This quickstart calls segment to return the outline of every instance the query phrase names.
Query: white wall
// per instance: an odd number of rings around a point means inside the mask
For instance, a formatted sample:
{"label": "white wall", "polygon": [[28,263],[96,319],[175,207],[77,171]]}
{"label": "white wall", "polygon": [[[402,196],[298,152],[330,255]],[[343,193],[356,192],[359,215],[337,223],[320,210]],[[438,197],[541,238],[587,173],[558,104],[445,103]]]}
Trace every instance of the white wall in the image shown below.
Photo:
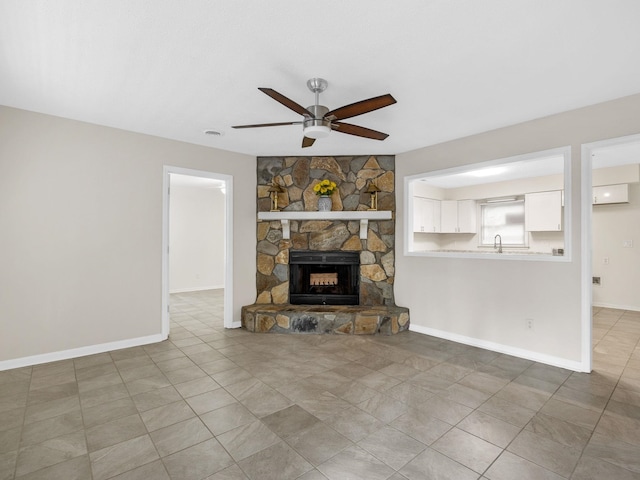
{"label": "white wall", "polygon": [[163,164],[233,175],[234,182],[234,287],[233,310],[234,320],[240,321],[240,307],[255,301],[255,197],[246,193],[256,190],[255,158],[244,155],[4,107],[0,107],[0,267],[0,369],[15,366],[10,360],[159,335],[161,331],[162,275],[162,202]]}
{"label": "white wall", "polygon": [[170,214],[170,256],[169,280],[171,293],[220,288],[224,288],[225,197],[221,190],[213,185],[183,185],[173,181],[175,175],[171,175]]}
{"label": "white wall", "polygon": [[[593,207],[592,221],[593,239],[593,276],[601,276],[601,286],[593,285],[593,305],[600,306],[640,311],[640,183],[629,184],[629,204],[597,205]],[[633,248],[623,247],[625,240],[633,240]],[[605,256],[610,263],[604,263]]]}
{"label": "white wall", "polygon": [[[507,351],[543,361],[578,369],[582,367],[581,280],[589,273],[583,272],[581,262],[581,144],[633,134],[640,132],[640,94],[616,100],[397,155],[396,172],[399,179],[421,173],[567,146],[572,146],[571,197],[573,225],[571,238],[566,239],[573,253],[571,262],[546,262],[517,260],[461,259],[408,256],[399,251],[396,259],[397,273],[395,291],[397,304],[410,307],[412,328],[427,332]],[[397,216],[398,228],[397,245],[404,245],[404,209],[400,209]],[[404,181],[398,181],[399,202],[404,198]],[[534,330],[527,330],[524,323],[527,318],[534,319]]]}

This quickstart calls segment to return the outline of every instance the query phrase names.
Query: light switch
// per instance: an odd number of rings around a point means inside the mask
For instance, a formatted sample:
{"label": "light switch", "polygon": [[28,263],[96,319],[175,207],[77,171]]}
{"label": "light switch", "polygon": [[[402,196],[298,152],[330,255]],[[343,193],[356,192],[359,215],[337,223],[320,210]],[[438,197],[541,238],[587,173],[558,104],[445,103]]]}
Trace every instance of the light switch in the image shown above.
{"label": "light switch", "polygon": [[625,240],[623,243],[623,248],[633,248],[633,240]]}

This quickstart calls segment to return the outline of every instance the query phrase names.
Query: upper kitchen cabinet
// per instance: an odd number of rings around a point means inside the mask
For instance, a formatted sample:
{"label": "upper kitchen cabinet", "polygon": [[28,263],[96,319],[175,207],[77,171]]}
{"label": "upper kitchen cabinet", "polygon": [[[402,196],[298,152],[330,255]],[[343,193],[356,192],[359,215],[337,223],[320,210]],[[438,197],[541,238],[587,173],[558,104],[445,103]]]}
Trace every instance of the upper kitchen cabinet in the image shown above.
{"label": "upper kitchen cabinet", "polygon": [[532,193],[525,194],[525,230],[531,232],[546,231],[562,231],[562,191],[555,191]]}
{"label": "upper kitchen cabinet", "polygon": [[441,204],[441,233],[477,233],[476,218],[476,202],[473,200],[444,200],[440,202]]}
{"label": "upper kitchen cabinet", "polygon": [[629,203],[628,192],[628,184],[619,184],[615,185],[595,186],[592,189],[593,205],[624,203]]}
{"label": "upper kitchen cabinet", "polygon": [[440,233],[441,211],[440,201],[428,198],[418,197],[413,197],[413,231],[423,233]]}

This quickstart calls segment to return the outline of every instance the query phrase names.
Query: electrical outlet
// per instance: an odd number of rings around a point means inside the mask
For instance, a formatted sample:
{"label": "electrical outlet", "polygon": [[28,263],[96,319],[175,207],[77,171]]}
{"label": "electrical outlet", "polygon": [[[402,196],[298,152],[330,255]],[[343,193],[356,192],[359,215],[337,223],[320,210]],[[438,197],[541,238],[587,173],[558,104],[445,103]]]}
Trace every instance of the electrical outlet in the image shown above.
{"label": "electrical outlet", "polygon": [[534,326],[534,320],[532,319],[527,318],[526,320],[525,318],[525,325],[527,330],[533,330]]}
{"label": "electrical outlet", "polygon": [[592,283],[595,285],[601,285],[601,277],[597,276],[593,276],[595,277],[592,277]]}
{"label": "electrical outlet", "polygon": [[609,257],[603,257],[603,264],[608,265],[609,263]]}
{"label": "electrical outlet", "polygon": [[633,248],[633,240],[626,240],[624,241],[623,242],[623,248]]}

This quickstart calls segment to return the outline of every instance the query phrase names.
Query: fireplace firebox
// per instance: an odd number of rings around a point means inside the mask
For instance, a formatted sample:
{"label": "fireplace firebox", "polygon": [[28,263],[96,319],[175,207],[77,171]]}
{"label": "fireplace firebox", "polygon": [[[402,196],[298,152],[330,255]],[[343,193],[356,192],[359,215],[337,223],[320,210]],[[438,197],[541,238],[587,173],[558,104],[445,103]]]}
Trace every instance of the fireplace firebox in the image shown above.
{"label": "fireplace firebox", "polygon": [[291,251],[289,260],[290,278],[290,304],[327,305],[359,305],[359,252],[329,251]]}

